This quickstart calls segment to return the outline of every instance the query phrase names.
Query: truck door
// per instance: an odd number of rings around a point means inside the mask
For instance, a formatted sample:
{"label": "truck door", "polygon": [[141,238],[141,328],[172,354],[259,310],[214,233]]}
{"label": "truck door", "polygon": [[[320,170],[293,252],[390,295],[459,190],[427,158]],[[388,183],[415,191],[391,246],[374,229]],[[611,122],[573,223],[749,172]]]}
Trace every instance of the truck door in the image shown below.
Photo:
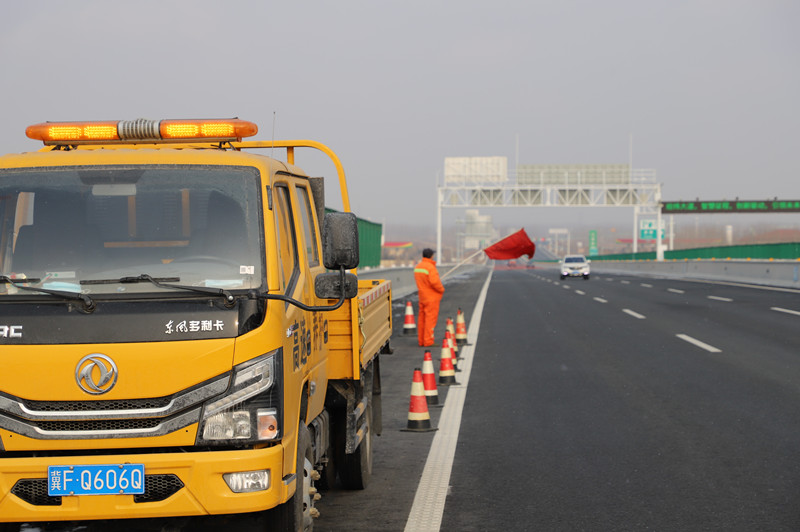
{"label": "truck door", "polygon": [[[297,195],[297,209],[300,215],[301,229],[303,240],[303,248],[306,253],[301,253],[301,260],[305,263],[303,267],[307,269],[309,282],[306,287],[305,296],[310,305],[321,305],[326,303],[316,299],[313,284],[317,275],[324,273],[325,269],[322,265],[318,231],[319,224],[315,220],[314,215],[315,211],[308,188],[304,185],[298,184],[295,188]],[[327,314],[323,312],[313,312],[309,314],[312,350],[312,364],[316,365],[322,356],[326,346],[327,324]]]}
{"label": "truck door", "polygon": [[[275,184],[275,210],[279,255],[279,262],[281,266],[281,286],[285,295],[308,304],[307,293],[309,279],[302,272],[298,252],[298,237],[294,222],[294,212],[291,200],[291,193],[288,183]],[[304,375],[307,371],[310,346],[310,322],[308,313],[289,303],[284,303],[287,328],[284,343],[284,362],[286,369],[296,377]]]}

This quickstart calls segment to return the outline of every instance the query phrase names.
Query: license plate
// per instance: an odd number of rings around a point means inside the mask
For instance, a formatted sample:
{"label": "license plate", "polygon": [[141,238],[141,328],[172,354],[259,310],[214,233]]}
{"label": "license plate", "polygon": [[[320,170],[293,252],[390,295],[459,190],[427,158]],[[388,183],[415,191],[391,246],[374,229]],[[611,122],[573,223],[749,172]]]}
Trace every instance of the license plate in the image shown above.
{"label": "license plate", "polygon": [[144,494],[144,464],[110,464],[103,465],[48,466],[48,495],[53,496],[131,494]]}

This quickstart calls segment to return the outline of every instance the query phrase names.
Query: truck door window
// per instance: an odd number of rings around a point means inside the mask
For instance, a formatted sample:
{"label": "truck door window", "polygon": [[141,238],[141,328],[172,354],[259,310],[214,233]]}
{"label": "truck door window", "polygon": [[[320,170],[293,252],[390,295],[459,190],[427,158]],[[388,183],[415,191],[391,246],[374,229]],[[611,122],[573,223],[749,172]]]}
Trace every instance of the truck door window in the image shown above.
{"label": "truck door window", "polygon": [[292,210],[288,187],[280,185],[275,187],[276,206],[275,212],[278,231],[278,238],[279,260],[282,272],[282,287],[286,293],[290,293],[294,286],[299,270],[297,266],[297,251],[296,236],[293,221]]}
{"label": "truck door window", "polygon": [[301,219],[303,224],[305,248],[309,267],[314,267],[320,264],[315,226],[313,222],[313,213],[309,193],[305,187],[297,187],[298,197],[300,203],[299,208],[301,212]]}

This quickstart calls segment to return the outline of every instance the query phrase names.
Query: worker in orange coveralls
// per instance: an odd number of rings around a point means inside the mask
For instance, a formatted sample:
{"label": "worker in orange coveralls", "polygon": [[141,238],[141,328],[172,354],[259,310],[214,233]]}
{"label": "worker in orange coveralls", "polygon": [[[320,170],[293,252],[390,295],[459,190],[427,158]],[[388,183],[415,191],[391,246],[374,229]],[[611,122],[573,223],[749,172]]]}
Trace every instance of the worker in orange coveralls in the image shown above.
{"label": "worker in orange coveralls", "polygon": [[419,296],[419,314],[418,340],[419,346],[426,347],[434,345],[434,330],[437,324],[440,302],[445,290],[440,279],[436,264],[433,259],[434,251],[427,247],[422,254],[424,258],[414,267],[414,274]]}

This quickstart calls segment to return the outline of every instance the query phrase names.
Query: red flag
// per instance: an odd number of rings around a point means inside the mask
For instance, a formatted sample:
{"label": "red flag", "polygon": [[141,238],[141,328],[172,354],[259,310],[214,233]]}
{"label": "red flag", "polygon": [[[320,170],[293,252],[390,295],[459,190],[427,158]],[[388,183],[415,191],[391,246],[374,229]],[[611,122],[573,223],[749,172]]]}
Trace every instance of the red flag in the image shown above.
{"label": "red flag", "polygon": [[532,259],[535,252],[535,245],[530,239],[523,229],[510,235],[483,250],[489,258],[499,260],[516,259],[525,254]]}

